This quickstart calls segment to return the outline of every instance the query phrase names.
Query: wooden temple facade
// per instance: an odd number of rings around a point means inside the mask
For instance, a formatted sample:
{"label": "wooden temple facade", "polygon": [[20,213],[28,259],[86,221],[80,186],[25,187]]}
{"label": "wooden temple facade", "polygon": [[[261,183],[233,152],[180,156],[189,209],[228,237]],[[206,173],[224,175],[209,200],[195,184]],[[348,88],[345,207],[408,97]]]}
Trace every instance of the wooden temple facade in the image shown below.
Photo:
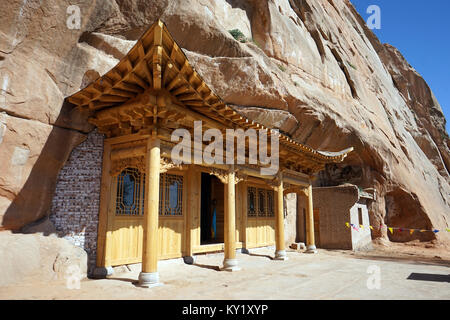
{"label": "wooden temple facade", "polygon": [[[141,37],[127,55],[110,71],[67,99],[71,104],[89,114],[89,121],[105,135],[97,248],[97,267],[101,268],[142,262],[142,271],[138,279],[142,286],[151,286],[158,283],[157,261],[161,259],[184,257],[188,259],[199,253],[224,251],[223,270],[239,270],[236,250],[275,245],[275,259],[286,259],[284,235],[284,217],[283,198],[286,193],[295,193],[307,197],[307,249],[315,251],[312,191],[311,182],[315,173],[323,169],[326,163],[340,163],[353,148],[338,152],[320,152],[303,145],[284,135],[245,118],[224,103],[205,83],[193,68],[162,22],[158,21]],[[171,158],[171,150],[176,143],[171,140],[173,130],[184,128],[193,134],[195,121],[202,121],[203,130],[213,128],[225,133],[225,129],[262,130],[269,136],[276,134],[279,139],[279,169],[277,174],[265,176],[260,173],[261,163],[232,165],[211,163],[177,164]],[[245,152],[248,161],[249,143],[247,139]]]}

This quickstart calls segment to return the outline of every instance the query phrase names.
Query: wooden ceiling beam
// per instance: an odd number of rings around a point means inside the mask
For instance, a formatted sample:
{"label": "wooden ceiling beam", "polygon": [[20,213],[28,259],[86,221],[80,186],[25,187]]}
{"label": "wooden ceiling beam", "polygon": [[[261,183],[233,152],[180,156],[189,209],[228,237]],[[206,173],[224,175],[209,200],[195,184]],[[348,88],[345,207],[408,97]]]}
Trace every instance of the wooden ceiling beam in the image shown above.
{"label": "wooden ceiling beam", "polygon": [[146,76],[149,87],[153,87],[153,76],[151,72],[148,64],[148,60],[144,59],[141,62],[143,69],[144,72]]}
{"label": "wooden ceiling beam", "polygon": [[113,88],[108,92],[111,94],[117,96],[125,97],[130,98],[134,98],[136,97],[136,93],[128,91],[115,88]]}
{"label": "wooden ceiling beam", "polygon": [[89,108],[95,110],[95,109],[99,109],[105,107],[109,107],[114,105],[116,104],[111,102],[95,101],[91,101],[89,104]]}
{"label": "wooden ceiling beam", "polygon": [[161,81],[162,83],[162,53],[163,49],[162,46],[157,46],[155,47],[155,51],[153,54],[153,86],[155,90],[161,90],[162,86]]}
{"label": "wooden ceiling beam", "polygon": [[98,101],[105,102],[114,102],[112,103],[124,102],[128,100],[128,98],[127,97],[111,95],[101,95]]}
{"label": "wooden ceiling beam", "polygon": [[145,90],[149,88],[149,84],[146,82],[139,76],[134,72],[131,72],[130,74],[130,78],[133,80],[141,87]]}
{"label": "wooden ceiling beam", "polygon": [[186,85],[183,85],[171,92],[174,96],[179,96],[177,95],[183,94],[189,92],[190,92],[190,88]]}
{"label": "wooden ceiling beam", "polygon": [[170,73],[173,71],[173,64],[170,62],[168,62],[165,67],[162,78],[162,86],[165,87],[166,87],[166,84],[169,78]]}
{"label": "wooden ceiling beam", "polygon": [[159,19],[156,23],[154,30],[154,35],[153,44],[156,46],[162,46],[163,42],[162,40],[163,38],[163,32],[164,26],[163,24]]}
{"label": "wooden ceiling beam", "polygon": [[185,103],[190,106],[195,107],[205,107],[205,105],[203,101],[188,100],[190,101],[186,101]]}
{"label": "wooden ceiling beam", "polygon": [[141,61],[145,59],[146,55],[145,49],[143,44],[142,41],[138,41],[137,45],[137,49],[139,57],[141,60]]}
{"label": "wooden ceiling beam", "polygon": [[114,84],[113,80],[112,80],[105,76],[104,76],[100,79],[100,83],[102,84],[105,83],[106,85],[106,87],[111,88],[115,85]]}
{"label": "wooden ceiling beam", "polygon": [[189,93],[185,94],[182,94],[177,96],[177,99],[181,101],[197,100],[201,100],[201,97],[197,94],[199,93]]}
{"label": "wooden ceiling beam", "polygon": [[168,84],[166,87],[166,90],[170,91],[174,88],[178,86],[179,86],[180,83],[185,82],[182,80],[185,80],[183,76],[179,74],[177,74]]}
{"label": "wooden ceiling beam", "polygon": [[179,56],[181,52],[180,52],[181,50],[177,44],[175,43],[177,42],[173,42],[173,44],[171,52],[170,57],[173,62],[176,62],[177,58],[177,56]]}
{"label": "wooden ceiling beam", "polygon": [[138,93],[142,93],[144,91],[141,87],[134,84],[133,84],[127,82],[123,81],[119,83],[115,86],[117,87],[127,91]]}

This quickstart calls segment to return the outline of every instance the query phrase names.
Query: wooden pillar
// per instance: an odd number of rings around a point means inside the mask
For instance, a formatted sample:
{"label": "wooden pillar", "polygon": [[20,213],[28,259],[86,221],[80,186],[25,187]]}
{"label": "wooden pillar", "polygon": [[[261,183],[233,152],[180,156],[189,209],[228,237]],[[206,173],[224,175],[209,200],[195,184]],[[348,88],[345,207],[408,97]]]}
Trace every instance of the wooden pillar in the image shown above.
{"label": "wooden pillar", "polygon": [[109,142],[104,142],[101,185],[100,206],[99,215],[98,232],[96,264],[93,274],[94,278],[104,278],[109,275],[113,275],[113,270],[106,258],[108,249],[107,246],[112,241],[106,241],[111,235],[110,229],[107,224],[111,222],[109,217],[108,210],[110,201],[111,189],[111,178],[110,171],[111,163],[110,158],[111,146]]}
{"label": "wooden pillar", "polygon": [[195,244],[194,237],[193,223],[194,217],[197,213],[196,211],[199,210],[197,203],[198,203],[199,190],[201,190],[201,185],[197,184],[195,167],[191,164],[188,169],[186,177],[187,195],[187,206],[186,229],[186,248],[185,250],[186,254],[183,258],[186,264],[195,264],[195,258],[193,252],[193,248]]}
{"label": "wooden pillar", "polygon": [[247,209],[248,211],[248,200],[247,198],[248,188],[246,181],[242,182],[241,191],[241,197],[242,201],[241,208],[241,214],[242,220],[241,229],[243,245],[242,248],[243,248],[242,252],[247,254],[250,252],[248,251],[247,236],[248,214]]}
{"label": "wooden pillar", "polygon": [[236,180],[234,170],[227,173],[225,189],[225,200],[224,225],[224,257],[223,266],[222,270],[227,271],[236,271],[240,270],[236,257],[236,226],[235,219],[236,221],[235,198],[235,186]]}
{"label": "wooden pillar", "polygon": [[151,287],[159,284],[159,275],[157,270],[158,258],[158,230],[159,204],[160,164],[160,140],[154,137],[150,137],[147,143],[146,166],[146,172],[145,189],[146,191],[144,209],[143,238],[142,270],[139,276],[139,285],[145,287]]}
{"label": "wooden pillar", "polygon": [[284,228],[284,194],[283,181],[280,173],[279,180],[279,184],[275,188],[275,190],[277,201],[276,200],[277,206],[275,212],[276,217],[275,238],[276,241],[275,260],[286,260],[288,259],[286,255],[285,247]]}
{"label": "wooden pillar", "polygon": [[309,253],[317,253],[316,246],[315,247],[314,226],[313,201],[313,198],[312,185],[309,185],[306,192],[305,191],[306,197],[306,243],[307,248],[306,252]]}

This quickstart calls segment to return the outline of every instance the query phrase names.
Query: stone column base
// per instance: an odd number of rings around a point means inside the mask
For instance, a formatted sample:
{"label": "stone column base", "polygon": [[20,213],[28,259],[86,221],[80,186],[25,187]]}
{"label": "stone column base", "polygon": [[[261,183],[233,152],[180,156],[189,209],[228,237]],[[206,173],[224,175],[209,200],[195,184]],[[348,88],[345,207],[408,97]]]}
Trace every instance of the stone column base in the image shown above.
{"label": "stone column base", "polygon": [[107,277],[107,276],[111,276],[114,272],[113,268],[110,266],[106,267],[95,267],[95,268],[92,273],[92,278],[97,279],[103,279]]}
{"label": "stone column base", "polygon": [[227,271],[232,272],[241,270],[241,269],[238,265],[238,260],[236,259],[225,259],[223,262],[223,266],[221,269],[221,271]]}
{"label": "stone column base", "polygon": [[275,251],[275,255],[274,260],[279,260],[284,261],[288,260],[288,258],[286,254],[286,251],[284,250],[278,250],[280,251]]}
{"label": "stone column base", "polygon": [[246,248],[241,248],[241,253],[244,254],[250,254],[249,250]]}
{"label": "stone column base", "polygon": [[157,272],[149,273],[141,272],[139,275],[138,282],[135,286],[146,288],[150,288],[160,286],[164,284],[159,282],[159,273]]}
{"label": "stone column base", "polygon": [[310,245],[306,248],[308,249],[304,252],[307,253],[316,254],[318,253],[317,249],[315,245]]}
{"label": "stone column base", "polygon": [[189,264],[190,265],[195,264],[196,260],[196,257],[194,256],[187,256],[183,257],[183,259],[185,264]]}

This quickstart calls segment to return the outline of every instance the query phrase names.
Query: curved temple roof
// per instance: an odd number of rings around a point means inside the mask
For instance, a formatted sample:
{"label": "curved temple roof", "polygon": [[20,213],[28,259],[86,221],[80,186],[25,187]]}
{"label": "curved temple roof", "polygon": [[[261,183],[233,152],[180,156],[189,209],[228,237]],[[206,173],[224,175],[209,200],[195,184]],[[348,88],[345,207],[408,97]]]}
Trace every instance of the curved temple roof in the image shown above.
{"label": "curved temple roof", "polygon": [[[159,91],[169,93],[181,105],[188,111],[210,119],[226,128],[235,128],[265,130],[270,134],[279,134],[280,152],[285,151],[293,164],[305,165],[307,173],[311,174],[320,170],[328,163],[338,163],[343,161],[352,148],[337,152],[318,151],[297,142],[287,136],[248,119],[238,113],[224,103],[221,98],[212,91],[190,64],[186,56],[173,39],[164,23],[159,20],[149,28],[128,53],[115,67],[80,91],[67,98],[69,102],[81,109],[86,110],[91,114],[90,122],[96,125],[100,131],[110,136],[117,132],[117,126],[121,128],[121,120],[129,118],[129,133],[137,133],[139,129],[148,124],[145,118],[152,115],[153,109],[149,103],[148,92],[157,97]],[[105,116],[103,110],[117,109],[117,115],[114,119],[109,115]],[[130,113],[137,114],[140,121],[133,120]],[[118,109],[125,106],[133,110]]]}

